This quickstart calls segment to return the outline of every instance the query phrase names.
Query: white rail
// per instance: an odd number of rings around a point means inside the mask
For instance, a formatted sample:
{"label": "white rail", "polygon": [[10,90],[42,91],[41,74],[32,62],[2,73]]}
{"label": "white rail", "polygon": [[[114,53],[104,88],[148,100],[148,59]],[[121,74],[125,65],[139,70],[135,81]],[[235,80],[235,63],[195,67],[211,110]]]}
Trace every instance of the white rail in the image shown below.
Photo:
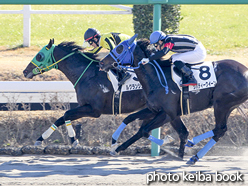
{"label": "white rail", "polygon": [[77,103],[76,94],[73,85],[68,81],[0,81],[0,103],[35,103],[48,103],[56,99],[56,100],[60,102]]}
{"label": "white rail", "polygon": [[124,11],[116,11],[96,10],[51,10],[31,10],[31,5],[23,5],[23,10],[0,10],[0,14],[23,14],[23,45],[24,47],[28,47],[30,46],[31,26],[31,22],[30,15],[33,14],[132,14],[132,8],[128,7],[129,6],[117,5],[109,5],[111,6],[122,9],[126,10]]}

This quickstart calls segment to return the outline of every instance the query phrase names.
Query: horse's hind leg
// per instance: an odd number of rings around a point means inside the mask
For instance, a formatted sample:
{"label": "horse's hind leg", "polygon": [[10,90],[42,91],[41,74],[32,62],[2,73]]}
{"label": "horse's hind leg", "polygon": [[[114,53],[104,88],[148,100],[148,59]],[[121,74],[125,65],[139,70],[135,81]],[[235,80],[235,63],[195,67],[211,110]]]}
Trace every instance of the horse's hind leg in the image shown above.
{"label": "horse's hind leg", "polygon": [[175,129],[179,136],[180,140],[180,145],[179,149],[178,156],[183,159],[184,154],[185,144],[186,144],[189,133],[183,122],[180,117],[175,118],[172,122],[171,120],[171,123],[172,127]]}
{"label": "horse's hind leg", "polygon": [[219,100],[215,101],[214,106],[214,112],[216,125],[214,129],[212,130],[213,134],[213,136],[210,140],[195,156],[191,157],[187,164],[193,165],[194,164],[200,159],[218,142],[220,138],[224,136],[224,135],[227,130],[227,120],[231,112],[235,107],[241,103],[240,100],[236,101],[235,100],[233,96],[226,96],[224,101]]}
{"label": "horse's hind leg", "polygon": [[41,145],[43,140],[46,139],[51,136],[51,135],[57,128],[58,127],[66,123],[67,125],[66,127],[68,131],[68,134],[71,140],[72,145],[75,146],[79,143],[75,137],[75,132],[73,128],[72,129],[71,121],[78,119],[82,117],[98,117],[100,116],[100,112],[94,111],[93,110],[91,106],[87,105],[84,106],[82,106],[66,111],[64,115],[64,116],[61,117],[50,127],[36,140],[35,145]]}

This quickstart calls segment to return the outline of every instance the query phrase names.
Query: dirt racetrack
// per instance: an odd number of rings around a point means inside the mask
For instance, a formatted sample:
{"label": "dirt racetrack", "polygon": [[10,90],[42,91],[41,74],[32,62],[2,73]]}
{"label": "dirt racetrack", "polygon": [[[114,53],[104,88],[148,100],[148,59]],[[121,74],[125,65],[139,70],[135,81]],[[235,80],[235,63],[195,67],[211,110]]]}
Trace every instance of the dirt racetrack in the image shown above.
{"label": "dirt racetrack", "polygon": [[[185,161],[180,161],[169,155],[154,157],[148,155],[112,157],[108,156],[80,156],[76,155],[64,156],[40,155],[33,156],[29,155],[19,157],[5,156],[0,157],[0,186],[15,185],[61,185],[71,186],[90,185],[112,185],[116,186],[121,185],[132,186],[147,185],[148,181],[152,185],[173,185],[177,184],[182,185],[242,185],[247,185],[248,177],[248,156],[206,156],[194,166],[189,167],[185,165]],[[154,173],[157,181],[152,181],[154,178]],[[225,181],[219,181],[223,178]],[[188,155],[185,159],[189,159]],[[230,179],[233,181],[226,181]]]}
{"label": "dirt racetrack", "polygon": [[[157,181],[153,182],[151,180],[150,185],[161,185],[166,184],[173,185],[177,184],[182,185],[247,185],[248,179],[248,153],[244,150],[240,151],[232,150],[232,156],[221,149],[216,148],[213,153],[205,157],[195,165],[190,167],[186,166],[186,161],[191,157],[187,155],[182,162],[168,154],[166,155],[152,158],[149,154],[132,156],[120,156],[116,157],[106,156],[101,156],[69,155],[65,156],[57,155],[34,155],[8,156],[4,155],[0,156],[0,186],[15,185],[38,185],[64,185],[68,186],[93,185],[125,185],[130,186],[135,185],[147,185],[147,181],[153,179],[152,175],[156,176]],[[0,48],[0,56],[1,74],[8,74],[9,76],[0,75],[0,80],[26,80],[22,75],[22,71],[40,48],[28,48],[22,48],[14,50],[7,50],[4,48]],[[247,59],[248,49],[240,51],[234,58],[233,54],[230,56],[208,56],[207,60],[216,60],[229,58],[238,60],[247,66]],[[54,70],[50,77],[56,76],[63,80],[63,76],[58,73],[57,75]],[[217,181],[222,178],[227,181]],[[171,180],[169,182],[169,175]]]}

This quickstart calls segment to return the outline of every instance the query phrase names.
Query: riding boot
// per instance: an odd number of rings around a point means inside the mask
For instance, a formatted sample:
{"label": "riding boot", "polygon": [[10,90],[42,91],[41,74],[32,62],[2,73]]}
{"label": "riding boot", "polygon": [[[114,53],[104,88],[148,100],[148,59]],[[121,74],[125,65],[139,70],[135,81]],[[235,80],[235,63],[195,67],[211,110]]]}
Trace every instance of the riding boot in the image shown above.
{"label": "riding boot", "polygon": [[118,86],[123,85],[131,76],[131,74],[122,70],[122,71],[119,72],[122,74],[122,79],[119,81]]}
{"label": "riding boot", "polygon": [[189,68],[181,61],[175,61],[174,64],[183,74],[184,75],[187,82],[184,82],[186,83],[179,85],[182,87],[188,86],[191,85],[197,85],[197,82],[194,76],[193,77],[193,73],[190,68]]}
{"label": "riding boot", "polygon": [[180,85],[182,87],[184,87],[192,85],[194,86],[197,85],[197,81],[194,76],[193,73],[190,68],[184,65],[180,70],[181,70],[183,74],[186,78],[186,81],[188,81]]}

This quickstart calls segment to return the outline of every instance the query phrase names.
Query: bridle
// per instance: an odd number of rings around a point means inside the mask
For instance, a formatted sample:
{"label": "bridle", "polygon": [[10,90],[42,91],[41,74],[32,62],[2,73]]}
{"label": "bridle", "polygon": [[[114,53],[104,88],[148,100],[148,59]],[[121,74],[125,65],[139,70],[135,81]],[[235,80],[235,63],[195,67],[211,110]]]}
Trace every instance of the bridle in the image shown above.
{"label": "bridle", "polygon": [[[91,61],[86,67],[74,85],[74,89],[78,83],[91,64],[94,62],[98,62],[99,63],[100,61],[92,59],[82,52],[80,51],[75,51],[68,54],[57,61],[56,60],[54,56],[54,50],[56,46],[56,45],[53,44],[50,49],[48,47],[44,47],[36,56],[40,53],[42,53],[41,51],[47,52],[49,53],[45,55],[47,56],[42,63],[36,60],[36,57],[34,58],[33,59],[31,62],[36,68],[35,68],[32,70],[33,74],[37,75],[38,74],[42,74],[42,73],[50,70],[54,68],[54,69],[58,69],[58,63],[59,63],[64,60],[68,58],[76,53],[80,53],[82,55],[87,59]],[[42,65],[36,65],[40,63]],[[36,62],[36,63],[34,62],[35,60]]]}

